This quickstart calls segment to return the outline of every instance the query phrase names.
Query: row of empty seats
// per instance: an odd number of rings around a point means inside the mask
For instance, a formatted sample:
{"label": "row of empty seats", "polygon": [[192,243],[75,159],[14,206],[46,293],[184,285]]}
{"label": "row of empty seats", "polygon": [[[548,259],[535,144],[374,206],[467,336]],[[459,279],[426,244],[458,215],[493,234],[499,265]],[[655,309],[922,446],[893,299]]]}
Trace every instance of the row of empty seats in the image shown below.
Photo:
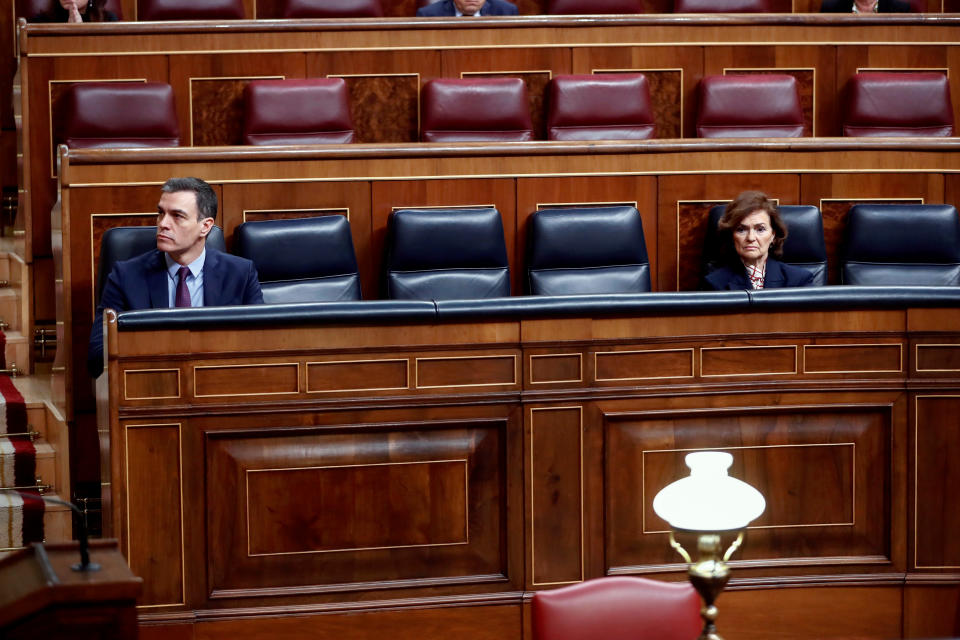
{"label": "row of empty seats", "polygon": [[[511,295],[508,261],[501,216],[495,208],[471,209],[406,209],[393,212],[388,221],[383,288],[386,298],[409,300],[485,299]],[[570,295],[650,292],[650,267],[640,213],[631,206],[539,210],[530,217],[526,288],[533,295]],[[901,205],[859,204],[850,209],[841,268],[842,282],[854,285],[960,285],[960,218],[952,205]],[[312,218],[247,222],[236,227],[234,251],[256,263],[266,303],[361,300],[360,282],[349,223],[342,215]],[[789,228],[782,261],[811,271],[815,285],[827,285],[827,261],[820,210],[812,206],[781,206],[780,211]],[[97,286],[97,299],[114,262],[140,254],[155,246],[155,227],[121,227],[108,230],[103,237]],[[719,251],[716,228],[724,206],[715,206],[710,213],[703,255],[704,272],[716,267]],[[225,250],[223,232],[217,227],[207,240],[211,247]]]}
{"label": "row of empty seats", "polygon": [[[63,140],[72,148],[135,146],[177,146],[181,142],[171,86],[161,83],[91,83],[72,84],[63,99]],[[356,140],[346,82],[341,78],[251,81],[244,90],[244,144],[256,145],[348,143]],[[526,86],[520,78],[440,79],[427,80],[422,89],[421,140],[428,142],[527,141],[535,139]],[[547,139],[552,140],[641,140],[655,137],[656,127],[648,80],[643,74],[559,75],[548,86]],[[848,83],[843,131],[846,136],[952,136],[954,117],[947,75],[934,72],[865,72],[854,75]],[[703,138],[757,137],[798,137],[804,135],[805,123],[795,77],[781,74],[707,76],[701,80],[697,135]]]}

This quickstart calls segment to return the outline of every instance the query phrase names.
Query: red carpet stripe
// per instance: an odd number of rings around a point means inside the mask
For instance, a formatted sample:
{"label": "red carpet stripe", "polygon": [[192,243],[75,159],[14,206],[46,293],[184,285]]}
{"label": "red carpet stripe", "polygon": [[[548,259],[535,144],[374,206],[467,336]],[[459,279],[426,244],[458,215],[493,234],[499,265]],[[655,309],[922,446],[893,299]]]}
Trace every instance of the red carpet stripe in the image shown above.
{"label": "red carpet stripe", "polygon": [[20,495],[23,501],[22,534],[22,543],[24,546],[34,542],[42,542],[44,539],[44,513],[45,507],[39,493],[35,491],[21,491]]}
{"label": "red carpet stripe", "polygon": [[22,395],[14,386],[9,376],[0,375],[0,396],[2,396],[2,406],[0,406],[0,433],[27,433],[27,422],[25,402]]}

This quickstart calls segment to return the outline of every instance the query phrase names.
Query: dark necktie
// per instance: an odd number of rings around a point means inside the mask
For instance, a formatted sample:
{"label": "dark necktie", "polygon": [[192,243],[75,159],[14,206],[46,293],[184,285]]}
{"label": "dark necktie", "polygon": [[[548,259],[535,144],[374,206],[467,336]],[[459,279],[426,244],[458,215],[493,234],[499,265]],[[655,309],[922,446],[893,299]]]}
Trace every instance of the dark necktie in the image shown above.
{"label": "dark necktie", "polygon": [[191,299],[186,280],[188,275],[190,272],[188,266],[181,266],[178,271],[178,280],[175,298],[175,307],[191,307]]}

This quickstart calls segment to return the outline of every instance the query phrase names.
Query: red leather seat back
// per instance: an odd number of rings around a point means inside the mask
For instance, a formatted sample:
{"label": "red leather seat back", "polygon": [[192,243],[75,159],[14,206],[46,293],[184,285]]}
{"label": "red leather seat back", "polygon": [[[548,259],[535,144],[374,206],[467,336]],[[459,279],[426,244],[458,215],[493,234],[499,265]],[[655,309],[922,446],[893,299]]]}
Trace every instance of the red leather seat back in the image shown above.
{"label": "red leather seat back", "polygon": [[551,140],[595,140],[626,139],[633,140],[654,138],[655,128],[647,78],[642,74],[596,74],[592,75],[558,75],[550,83],[548,97],[549,102],[547,136]]}
{"label": "red leather seat back", "polygon": [[282,4],[281,17],[290,19],[301,18],[342,18],[365,17],[383,17],[383,11],[379,0],[284,0]]}
{"label": "red leather seat back", "polygon": [[520,78],[470,78],[466,79],[436,79],[426,82],[421,93],[422,107],[421,140],[428,142],[523,141],[533,140],[532,122],[526,86]]}
{"label": "red leather seat back", "polygon": [[670,583],[648,579],[622,576],[624,577],[605,577],[550,591],[538,591],[532,599],[533,640],[634,640],[645,638],[660,640],[691,640],[697,637],[701,629],[699,597],[689,583]]}
{"label": "red leather seat back", "polygon": [[853,76],[848,83],[846,94],[847,111],[843,127],[844,136],[952,136],[954,119],[947,74],[935,72],[863,72]]}
{"label": "red leather seat back", "polygon": [[312,78],[312,79],[266,80],[251,81],[245,88],[244,95],[245,112],[244,127],[244,143],[250,145],[329,144],[350,143],[354,141],[354,131],[349,109],[347,86],[343,78]]}
{"label": "red leather seat back", "polygon": [[582,14],[586,15],[605,14],[634,14],[643,12],[643,4],[641,0],[549,0],[547,14]]}
{"label": "red leather seat back", "polygon": [[675,0],[674,13],[765,13],[773,11],[768,0]]}
{"label": "red leather seat back", "polygon": [[697,136],[703,138],[760,137],[802,137],[804,132],[804,120],[795,78],[789,75],[775,74],[753,74],[745,75],[705,76],[700,82],[700,103],[697,124]]}
{"label": "red leather seat back", "polygon": [[[16,17],[25,17],[28,22],[34,17],[50,10],[59,5],[58,0],[15,0]],[[116,15],[118,19],[123,19],[122,5],[120,0],[107,0],[104,4],[104,9],[111,12]]]}
{"label": "red leather seat back", "polygon": [[137,20],[142,21],[204,20],[218,20],[245,19],[245,14],[242,0],[138,0],[138,11]]}
{"label": "red leather seat back", "polygon": [[173,90],[168,83],[117,82],[75,83],[67,89],[58,107],[62,126],[62,139],[70,148],[161,147],[175,147],[180,145],[180,134],[175,110]]}

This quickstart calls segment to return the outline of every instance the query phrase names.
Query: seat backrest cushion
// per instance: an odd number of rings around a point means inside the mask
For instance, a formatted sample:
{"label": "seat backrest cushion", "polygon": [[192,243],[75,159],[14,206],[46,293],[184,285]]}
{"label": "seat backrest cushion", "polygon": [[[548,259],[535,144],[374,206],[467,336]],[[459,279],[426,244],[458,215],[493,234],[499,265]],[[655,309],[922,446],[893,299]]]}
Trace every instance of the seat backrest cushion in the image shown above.
{"label": "seat backrest cushion", "polygon": [[845,101],[847,108],[843,128],[844,136],[919,136],[948,137],[953,135],[954,119],[948,79],[946,73],[932,72],[863,72],[854,75],[848,82]]}
{"label": "seat backrest cushion", "polygon": [[422,110],[421,139],[426,142],[521,141],[533,140],[533,129],[527,91],[523,80],[516,78],[483,78],[453,79],[441,78],[428,81],[422,89]]}
{"label": "seat backrest cushion", "polygon": [[698,636],[701,626],[699,597],[690,583],[671,583],[636,577],[619,576],[600,578],[553,590],[537,591],[533,597],[532,610],[533,640],[634,640],[641,638],[664,640],[689,640]]}
{"label": "seat backrest cushion", "polygon": [[172,87],[165,83],[115,82],[84,82],[71,85],[65,93],[57,110],[62,115],[61,124],[62,140],[71,148],[160,147],[179,147],[180,140]]}
{"label": "seat backrest cushion", "polygon": [[388,298],[436,300],[451,299],[476,299],[510,296],[509,269],[500,213],[494,208],[478,209],[411,209],[394,211],[389,218],[385,267],[386,293]]}
{"label": "seat backrest cushion", "polygon": [[[115,263],[132,258],[152,250],[156,248],[157,226],[139,226],[137,227],[112,227],[104,232],[101,239],[95,294],[95,300],[99,302],[102,290]],[[205,246],[222,252],[226,251],[224,234],[221,228],[215,224],[208,233]]]}
{"label": "seat backrest cushion", "polygon": [[795,77],[784,74],[748,74],[742,75],[707,76],[702,79],[700,85],[700,105],[697,124],[697,136],[703,138],[726,137],[801,137],[804,131],[804,120]]}
{"label": "seat backrest cushion", "polygon": [[534,295],[566,295],[612,293],[640,293],[650,291],[650,270],[641,217],[633,206],[612,206],[607,207],[541,210],[530,216],[528,232],[529,246],[527,261],[529,292]]}
{"label": "seat backrest cushion", "polygon": [[335,215],[311,218],[246,222],[238,226],[235,232],[235,252],[255,262],[265,303],[282,303],[357,300],[361,298],[358,270],[349,222],[344,216]]}
{"label": "seat backrest cushion", "polygon": [[643,2],[639,0],[549,0],[547,14],[582,14],[586,15],[607,14],[635,14],[643,12]]}
{"label": "seat backrest cushion", "polygon": [[245,19],[245,12],[242,0],[138,0],[138,7],[137,20],[142,21],[208,20],[220,20]]}
{"label": "seat backrest cushion", "polygon": [[291,80],[262,80],[250,82],[244,89],[244,143],[250,145],[334,144],[353,143],[355,136],[349,108],[348,92],[345,80],[341,78],[311,78]]}
{"label": "seat backrest cushion", "polygon": [[654,138],[655,126],[647,78],[642,74],[595,74],[591,75],[558,75],[549,84],[547,133],[550,140],[602,140],[606,139],[635,140]]}
{"label": "seat backrest cushion", "polygon": [[674,13],[767,13],[773,11],[769,0],[675,0]]}
{"label": "seat backrest cushion", "polygon": [[383,11],[379,0],[284,0],[282,7],[281,16],[288,19],[305,18],[341,18],[364,17],[383,17]]}
{"label": "seat backrest cushion", "polygon": [[846,242],[841,269],[842,283],[855,285],[913,285],[960,286],[960,219],[953,205],[905,205],[859,204],[852,207],[848,213]]}

